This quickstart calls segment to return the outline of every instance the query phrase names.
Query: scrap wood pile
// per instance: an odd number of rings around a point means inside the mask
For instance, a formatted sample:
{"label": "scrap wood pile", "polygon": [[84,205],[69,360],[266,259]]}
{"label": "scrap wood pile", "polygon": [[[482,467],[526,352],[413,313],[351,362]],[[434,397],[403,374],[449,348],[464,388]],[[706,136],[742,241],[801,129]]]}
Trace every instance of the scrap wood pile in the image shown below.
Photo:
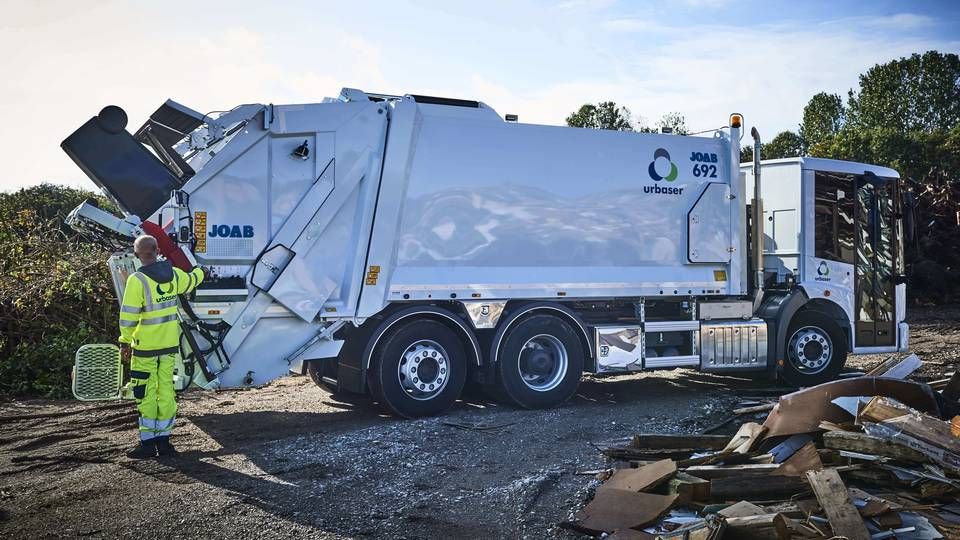
{"label": "scrap wood pile", "polygon": [[593,536],[621,539],[733,539],[846,538],[852,540],[889,538],[912,539],[960,538],[960,371],[938,392],[929,385],[903,380],[920,362],[913,356],[870,371],[866,376],[835,381],[782,396],[762,423],[745,422],[733,437],[718,435],[635,435],[630,443],[601,448],[618,466],[596,474],[601,483],[591,501],[563,526]]}

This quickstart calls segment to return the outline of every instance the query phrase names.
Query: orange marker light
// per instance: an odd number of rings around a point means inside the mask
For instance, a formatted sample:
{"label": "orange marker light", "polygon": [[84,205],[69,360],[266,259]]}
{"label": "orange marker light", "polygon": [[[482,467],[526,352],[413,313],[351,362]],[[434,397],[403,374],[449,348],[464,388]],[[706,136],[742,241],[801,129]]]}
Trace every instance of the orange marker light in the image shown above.
{"label": "orange marker light", "polygon": [[742,125],[743,119],[742,115],[738,113],[730,114],[729,123],[730,128],[740,128]]}

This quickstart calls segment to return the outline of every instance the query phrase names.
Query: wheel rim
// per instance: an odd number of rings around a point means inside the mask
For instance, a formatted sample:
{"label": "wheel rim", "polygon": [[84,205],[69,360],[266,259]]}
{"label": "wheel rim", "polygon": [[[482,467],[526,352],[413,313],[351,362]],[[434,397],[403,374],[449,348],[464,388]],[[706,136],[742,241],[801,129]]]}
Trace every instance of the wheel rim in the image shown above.
{"label": "wheel rim", "polygon": [[814,374],[822,372],[829,365],[833,350],[832,340],[824,330],[817,327],[809,326],[798,329],[791,337],[788,348],[788,356],[793,367],[805,374]]}
{"label": "wheel rim", "polygon": [[414,343],[402,353],[398,365],[398,379],[401,386],[408,396],[417,400],[428,400],[434,398],[446,387],[449,377],[449,357],[445,349],[436,342],[431,340],[419,340]]}
{"label": "wheel rim", "polygon": [[521,349],[519,364],[521,378],[526,386],[533,390],[542,392],[551,390],[561,383],[567,372],[569,360],[567,350],[561,341],[554,336],[547,334],[540,334],[527,340]]}

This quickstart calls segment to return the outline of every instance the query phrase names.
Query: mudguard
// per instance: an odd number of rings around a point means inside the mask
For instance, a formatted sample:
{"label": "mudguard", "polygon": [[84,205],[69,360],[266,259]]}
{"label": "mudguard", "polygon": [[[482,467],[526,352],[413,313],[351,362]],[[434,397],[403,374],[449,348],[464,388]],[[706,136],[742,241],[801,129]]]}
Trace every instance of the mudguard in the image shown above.
{"label": "mudguard", "polygon": [[765,320],[768,326],[768,367],[769,373],[772,377],[779,372],[780,364],[784,359],[786,354],[786,335],[791,320],[797,311],[801,309],[810,300],[802,289],[796,288],[788,291],[772,290],[766,292],[764,298],[758,311],[757,316]]}

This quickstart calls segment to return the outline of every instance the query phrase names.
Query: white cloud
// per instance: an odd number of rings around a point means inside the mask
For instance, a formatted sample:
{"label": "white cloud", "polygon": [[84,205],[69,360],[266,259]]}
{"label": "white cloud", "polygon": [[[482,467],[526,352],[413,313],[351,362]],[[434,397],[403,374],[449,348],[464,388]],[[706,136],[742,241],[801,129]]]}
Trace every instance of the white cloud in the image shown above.
{"label": "white cloud", "polygon": [[[471,79],[476,93],[500,112],[518,113],[522,122],[559,124],[582,103],[611,99],[627,107],[651,123],[667,112],[678,111],[686,116],[688,126],[694,131],[723,126],[730,112],[743,112],[748,124],[756,126],[768,140],[781,130],[797,130],[803,107],[812,95],[821,91],[835,92],[845,96],[848,89],[858,85],[858,75],[876,63],[935,48],[956,51],[960,43],[893,35],[851,31],[851,26],[838,21],[819,25],[773,25],[732,28],[704,25],[682,29],[666,28],[661,35],[682,35],[681,39],[666,40],[641,54],[632,55],[630,50],[624,50],[611,68],[608,80],[572,81],[545,86],[526,93],[508,90],[507,82],[479,73]],[[895,18],[873,18],[874,24],[891,24]]]}
{"label": "white cloud", "polygon": [[581,10],[598,11],[609,7],[615,4],[616,0],[566,0],[557,4],[556,7],[562,10]]}
{"label": "white cloud", "polygon": [[[924,30],[937,22],[929,17],[907,13],[810,23],[754,24],[733,28],[693,21],[674,28],[640,8],[614,15],[611,0],[570,0],[519,24],[524,31],[492,24],[490,34],[460,34],[444,25],[420,28],[403,22],[426,20],[420,11],[389,27],[389,38],[359,22],[364,34],[331,17],[309,21],[309,36],[276,30],[287,25],[258,24],[249,17],[223,17],[220,26],[203,19],[184,20],[168,11],[161,20],[149,4],[118,2],[94,4],[43,2],[19,4],[0,23],[0,64],[6,77],[0,88],[0,111],[5,123],[0,135],[0,159],[5,164],[0,189],[46,180],[91,185],[58,147],[62,139],[106,104],[117,103],[127,110],[133,130],[167,97],[204,112],[250,102],[294,103],[317,102],[347,86],[385,93],[419,93],[481,99],[502,114],[517,113],[523,122],[559,124],[583,103],[613,99],[652,123],[667,111],[681,111],[693,131],[721,126],[731,111],[740,112],[768,138],[783,129],[796,129],[805,102],[817,91],[844,93],[857,84],[857,76],[876,63],[930,49],[958,51],[960,42],[934,39]],[[495,56],[482,46],[485,39],[516,49],[517,56]]]}
{"label": "white cloud", "polygon": [[3,72],[9,75],[0,94],[0,111],[6,126],[0,134],[0,159],[4,164],[4,173],[0,179],[0,190],[46,181],[94,187],[59,148],[59,142],[107,104],[119,104],[128,112],[131,132],[168,97],[204,112],[252,102],[275,103],[318,102],[325,96],[335,96],[346,83],[371,87],[385,87],[380,49],[366,40],[332,28],[316,28],[325,37],[322,54],[286,49],[271,36],[240,25],[183,35],[165,31],[163,21],[150,21],[147,14],[135,8],[104,5],[94,7],[37,3],[16,20],[0,26],[0,50],[20,52],[3,58]]}
{"label": "white cloud", "polygon": [[857,24],[868,27],[890,30],[912,30],[930,27],[937,23],[934,18],[922,15],[909,13],[902,13],[885,16],[869,16],[846,19],[842,20],[846,24]]}
{"label": "white cloud", "polygon": [[684,0],[684,4],[685,3],[693,7],[716,8],[725,6],[729,4],[729,0]]}
{"label": "white cloud", "polygon": [[657,31],[659,28],[655,20],[646,18],[630,17],[610,20],[603,23],[605,29],[612,32],[623,32],[627,33],[638,32]]}

